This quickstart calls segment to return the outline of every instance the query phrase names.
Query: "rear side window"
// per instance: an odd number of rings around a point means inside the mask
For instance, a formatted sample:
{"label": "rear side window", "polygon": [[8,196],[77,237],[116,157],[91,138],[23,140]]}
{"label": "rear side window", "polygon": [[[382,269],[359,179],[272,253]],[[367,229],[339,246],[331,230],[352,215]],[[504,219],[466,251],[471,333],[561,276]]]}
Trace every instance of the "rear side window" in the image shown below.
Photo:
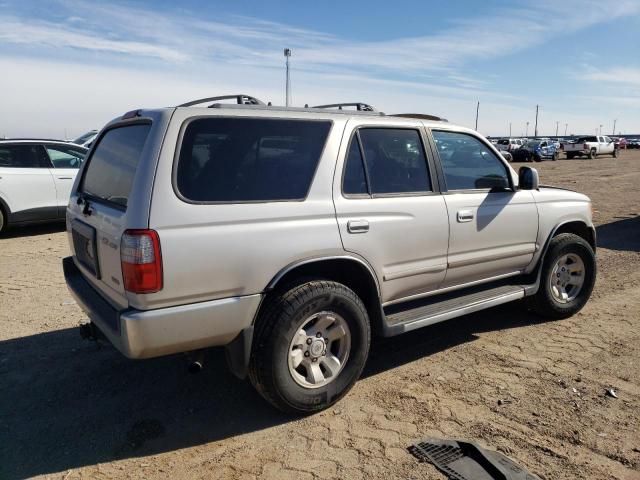
{"label": "rear side window", "polygon": [[0,145],[0,167],[11,168],[45,168],[49,167],[49,162],[45,152],[41,145],[33,144],[25,144],[21,145]]}
{"label": "rear side window", "polygon": [[331,121],[288,120],[257,118],[228,118],[220,117],[196,119],[187,125],[183,138],[176,173],[176,185],[179,192],[186,200],[198,202],[225,203],[257,201],[301,200],[306,197],[331,126]]}
{"label": "rear side window", "polygon": [[82,191],[89,195],[121,206],[126,207],[135,174],[151,125],[147,124],[140,124],[116,128],[109,130],[103,135],[89,160],[83,180]]}
{"label": "rear side window", "polygon": [[51,162],[55,168],[67,168],[78,169],[85,157],[85,152],[81,150],[72,147],[55,145],[46,145],[46,150]]}

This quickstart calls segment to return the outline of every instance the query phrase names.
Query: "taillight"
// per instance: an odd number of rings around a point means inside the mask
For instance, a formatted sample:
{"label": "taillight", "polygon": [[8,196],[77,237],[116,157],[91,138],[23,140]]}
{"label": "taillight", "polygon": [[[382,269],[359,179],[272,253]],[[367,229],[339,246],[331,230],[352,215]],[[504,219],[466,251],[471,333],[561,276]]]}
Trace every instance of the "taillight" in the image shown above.
{"label": "taillight", "polygon": [[162,263],[159,237],[156,231],[144,229],[127,230],[122,234],[120,251],[121,265],[125,290],[134,293],[153,293],[161,290],[163,286]]}

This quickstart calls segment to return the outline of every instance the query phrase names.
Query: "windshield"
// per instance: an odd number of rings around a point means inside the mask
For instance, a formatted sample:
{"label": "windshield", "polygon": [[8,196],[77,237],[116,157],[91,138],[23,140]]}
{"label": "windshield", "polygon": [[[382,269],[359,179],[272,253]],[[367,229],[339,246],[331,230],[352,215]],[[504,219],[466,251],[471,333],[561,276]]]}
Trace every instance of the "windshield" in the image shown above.
{"label": "windshield", "polygon": [[527,147],[531,147],[534,148],[540,145],[541,142],[539,141],[528,141],[526,144]]}
{"label": "windshield", "polygon": [[72,142],[78,144],[82,144],[89,140],[92,137],[96,135],[97,131],[93,130],[89,132],[88,132],[73,140]]}

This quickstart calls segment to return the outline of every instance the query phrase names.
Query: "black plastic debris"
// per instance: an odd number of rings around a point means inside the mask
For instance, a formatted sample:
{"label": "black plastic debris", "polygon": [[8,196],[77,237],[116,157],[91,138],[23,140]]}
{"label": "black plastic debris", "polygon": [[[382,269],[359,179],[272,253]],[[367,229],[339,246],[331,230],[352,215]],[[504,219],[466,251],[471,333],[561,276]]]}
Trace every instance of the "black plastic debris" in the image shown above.
{"label": "black plastic debris", "polygon": [[501,453],[484,449],[474,442],[429,438],[408,447],[408,451],[421,461],[430,463],[452,480],[541,480],[536,476],[529,473],[510,459]]}

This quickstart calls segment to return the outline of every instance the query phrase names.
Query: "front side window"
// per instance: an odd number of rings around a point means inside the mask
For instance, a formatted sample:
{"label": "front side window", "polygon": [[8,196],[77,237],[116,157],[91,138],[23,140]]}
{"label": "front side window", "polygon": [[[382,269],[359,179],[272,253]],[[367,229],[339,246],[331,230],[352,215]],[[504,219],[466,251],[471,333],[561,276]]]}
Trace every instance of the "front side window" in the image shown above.
{"label": "front side window", "polygon": [[490,149],[483,142],[471,135],[456,132],[438,131],[432,131],[439,154],[448,190],[504,189],[510,187],[509,179],[506,167]]}
{"label": "front side window", "polygon": [[33,144],[23,144],[19,145],[0,145],[0,167],[17,168],[44,168],[48,167],[48,161],[45,153],[41,145]]}
{"label": "front side window", "polygon": [[46,145],[46,150],[51,162],[55,168],[67,168],[78,169],[84,160],[85,154],[83,151],[66,146],[50,145]]}
{"label": "front side window", "polygon": [[308,192],[331,126],[329,121],[287,120],[262,118],[218,117],[197,119],[189,123],[184,134],[177,167],[176,186],[181,195],[187,200],[199,202],[243,202],[252,201],[261,202],[285,200],[303,200]]}
{"label": "front side window", "polygon": [[[345,173],[345,185],[342,189],[347,193],[366,193],[367,191],[373,195],[412,193],[424,193],[432,190],[431,183],[427,168],[427,162],[419,131],[410,129],[376,128],[361,128],[352,140]],[[368,187],[364,189],[362,183],[364,172],[360,174],[357,160],[360,156],[360,148],[364,155],[364,165]],[[359,184],[354,187],[357,191],[349,192],[346,187],[347,181]]]}

